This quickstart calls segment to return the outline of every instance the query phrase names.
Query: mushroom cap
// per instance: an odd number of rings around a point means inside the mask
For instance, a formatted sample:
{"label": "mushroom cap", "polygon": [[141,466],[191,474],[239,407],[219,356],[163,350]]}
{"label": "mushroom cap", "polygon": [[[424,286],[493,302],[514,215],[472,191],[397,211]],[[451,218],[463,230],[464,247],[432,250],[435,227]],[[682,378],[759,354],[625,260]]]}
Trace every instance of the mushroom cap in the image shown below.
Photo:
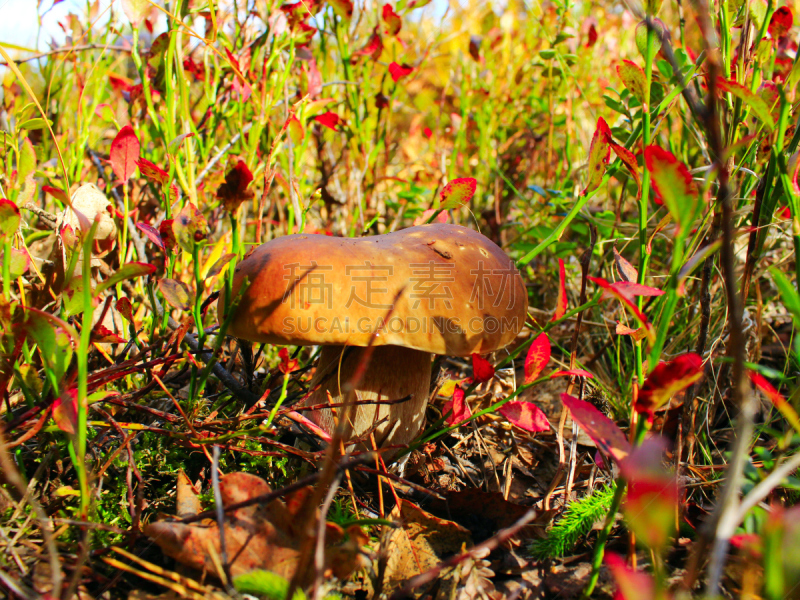
{"label": "mushroom cap", "polygon": [[[228,334],[255,342],[296,345],[337,345],[368,346],[374,333],[374,345],[396,345],[432,353],[459,356],[490,352],[508,345],[524,325],[527,313],[527,292],[521,276],[508,256],[487,237],[462,226],[439,223],[422,225],[387,234],[361,238],[344,238],[299,233],[278,238],[256,248],[236,266],[232,289],[235,297],[246,276],[250,282],[229,325]],[[220,322],[225,300],[220,298]]]}

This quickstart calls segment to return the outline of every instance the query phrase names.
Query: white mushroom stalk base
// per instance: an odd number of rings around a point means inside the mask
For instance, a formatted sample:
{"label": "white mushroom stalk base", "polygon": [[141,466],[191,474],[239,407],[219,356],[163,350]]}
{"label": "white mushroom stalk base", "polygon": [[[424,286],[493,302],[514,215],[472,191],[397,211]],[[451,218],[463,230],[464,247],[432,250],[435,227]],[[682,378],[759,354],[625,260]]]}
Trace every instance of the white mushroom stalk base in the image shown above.
{"label": "white mushroom stalk base", "polygon": [[[377,447],[407,444],[415,438],[423,426],[430,385],[432,355],[426,352],[395,346],[382,346],[374,348],[370,362],[356,390],[355,401],[375,401],[377,404],[364,404],[351,407],[349,423],[344,436],[345,444],[354,439],[363,436],[373,429]],[[350,382],[363,360],[366,349],[358,347],[324,346],[321,352],[316,372],[311,382],[311,388],[320,387],[303,403],[309,406],[329,403],[328,391],[334,405],[343,404],[346,396],[340,391]],[[344,406],[305,413],[307,417],[327,432],[332,434],[339,420],[344,414]],[[361,448],[372,449],[368,436]],[[384,403],[410,397],[406,402]]]}

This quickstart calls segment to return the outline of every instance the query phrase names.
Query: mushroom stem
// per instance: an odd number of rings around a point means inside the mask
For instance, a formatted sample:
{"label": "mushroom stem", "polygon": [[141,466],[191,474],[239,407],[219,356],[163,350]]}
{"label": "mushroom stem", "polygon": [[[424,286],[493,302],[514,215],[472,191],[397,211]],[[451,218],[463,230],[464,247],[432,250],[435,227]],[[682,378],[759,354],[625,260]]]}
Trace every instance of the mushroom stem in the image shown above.
{"label": "mushroom stem", "polygon": [[[423,425],[430,386],[431,368],[431,353],[395,346],[388,345],[374,348],[370,362],[356,389],[356,401],[391,401],[409,397],[407,401],[391,404],[365,404],[356,406],[351,410],[350,427],[345,431],[344,442],[365,435],[377,423],[386,419],[373,430],[377,447],[407,444],[416,437]],[[351,381],[365,356],[366,347],[324,346],[321,352],[316,372],[310,384],[312,388],[320,386],[304,403],[309,406],[329,403],[328,391],[333,404],[342,404],[346,399],[340,388]],[[343,407],[333,409],[327,408],[311,412],[307,417],[329,433],[333,433],[338,419],[343,413]],[[363,447],[371,449],[371,444],[367,443]]]}

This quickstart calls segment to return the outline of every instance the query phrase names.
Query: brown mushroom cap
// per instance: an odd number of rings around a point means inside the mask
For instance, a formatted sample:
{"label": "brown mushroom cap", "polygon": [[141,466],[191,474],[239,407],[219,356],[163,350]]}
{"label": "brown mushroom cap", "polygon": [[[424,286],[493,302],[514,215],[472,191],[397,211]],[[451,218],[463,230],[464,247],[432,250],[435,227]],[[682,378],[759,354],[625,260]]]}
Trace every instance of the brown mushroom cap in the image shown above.
{"label": "brown mushroom cap", "polygon": [[384,235],[360,238],[341,238],[322,235],[298,234],[281,237],[259,246],[237,265],[233,285],[234,296],[247,276],[250,281],[227,333],[247,340],[274,344],[367,346],[373,333],[378,332],[373,345],[395,345],[433,353],[457,356],[488,353],[508,345],[524,325],[527,313],[527,293],[520,274],[505,253],[485,236],[462,226],[447,224],[427,224]]}

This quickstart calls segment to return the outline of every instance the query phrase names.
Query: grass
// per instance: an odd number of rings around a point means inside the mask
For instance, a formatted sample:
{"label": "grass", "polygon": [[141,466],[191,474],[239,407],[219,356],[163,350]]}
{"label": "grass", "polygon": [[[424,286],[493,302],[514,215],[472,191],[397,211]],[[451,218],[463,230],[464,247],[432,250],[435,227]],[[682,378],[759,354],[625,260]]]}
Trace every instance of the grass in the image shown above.
{"label": "grass", "polygon": [[[517,368],[514,388],[487,394],[468,386],[469,422],[445,424],[442,397],[432,397],[425,436],[414,446],[428,464],[425,484],[446,494],[437,459],[480,463],[461,441],[478,431],[491,446],[549,453],[557,475],[515,501],[557,511],[548,538],[537,545],[536,560],[554,559],[572,547],[594,566],[583,588],[594,594],[606,543],[627,544],[635,566],[637,519],[660,519],[655,507],[636,516],[629,510],[650,475],[610,462],[594,469],[579,447],[565,441],[558,414],[550,415],[554,432],[533,434],[509,425],[511,447],[495,427],[506,404],[536,397],[555,368],[589,370],[591,382],[565,380],[561,390],[584,399],[599,390],[634,448],[658,431],[672,444],[658,477],[677,477],[682,486],[664,547],[637,546],[658,586],[665,588],[673,570],[686,573],[679,587],[694,593],[757,593],[776,599],[795,584],[793,555],[766,551],[744,574],[724,571],[739,534],[752,534],[770,549],[793,540],[788,513],[796,501],[797,481],[775,476],[796,458],[800,235],[797,28],[785,28],[792,10],[777,3],[649,3],[643,7],[560,2],[487,7],[482,3],[419,6],[400,0],[393,8],[313,4],[313,13],[272,1],[143,2],[107,8],[108,27],[86,12],[65,23],[72,45],[35,56],[4,49],[0,159],[2,278],[0,358],[2,543],[17,559],[0,559],[0,584],[13,594],[42,593],[32,575],[34,562],[48,556],[55,595],[106,590],[113,575],[97,558],[115,544],[170,568],[163,556],[143,547],[142,526],[173,510],[175,478],[182,469],[213,504],[211,470],[254,472],[279,489],[315,471],[321,461],[294,447],[298,429],[289,426],[286,411],[306,393],[316,356],[313,347],[289,348],[300,368],[285,375],[278,347],[233,340],[218,319],[217,293],[230,310],[238,300],[231,292],[235,265],[259,243],[296,233],[362,237],[403,229],[441,210],[443,186],[457,178],[474,177],[477,192],[464,205],[444,211],[449,221],[481,230],[513,259],[525,280],[531,309],[525,333],[515,346],[490,358],[495,366]],[[652,423],[635,407],[655,366],[689,352],[702,356],[704,378],[689,385],[671,382],[678,393]],[[84,182],[96,183],[109,199],[116,235],[101,248],[93,218],[77,230],[61,230],[59,218]],[[389,515],[394,497],[387,487],[344,481],[329,518],[345,523]],[[591,480],[616,489],[599,539],[585,527],[596,515],[559,534],[588,501],[576,492]],[[664,294],[607,300],[590,277],[616,282],[628,278],[614,250],[634,268],[633,281]],[[554,351],[547,370],[525,385],[522,365],[529,346],[544,331]],[[559,258],[566,263],[567,312],[552,320],[559,290]],[[453,484],[500,491],[486,472]],[[751,371],[764,374],[776,389],[750,386]],[[317,490],[321,504],[333,474],[323,470]],[[444,374],[453,380],[470,373],[450,363]],[[119,134],[128,125],[136,136],[137,148]],[[119,594],[139,585],[126,575]],[[677,548],[678,524],[690,551]]]}

